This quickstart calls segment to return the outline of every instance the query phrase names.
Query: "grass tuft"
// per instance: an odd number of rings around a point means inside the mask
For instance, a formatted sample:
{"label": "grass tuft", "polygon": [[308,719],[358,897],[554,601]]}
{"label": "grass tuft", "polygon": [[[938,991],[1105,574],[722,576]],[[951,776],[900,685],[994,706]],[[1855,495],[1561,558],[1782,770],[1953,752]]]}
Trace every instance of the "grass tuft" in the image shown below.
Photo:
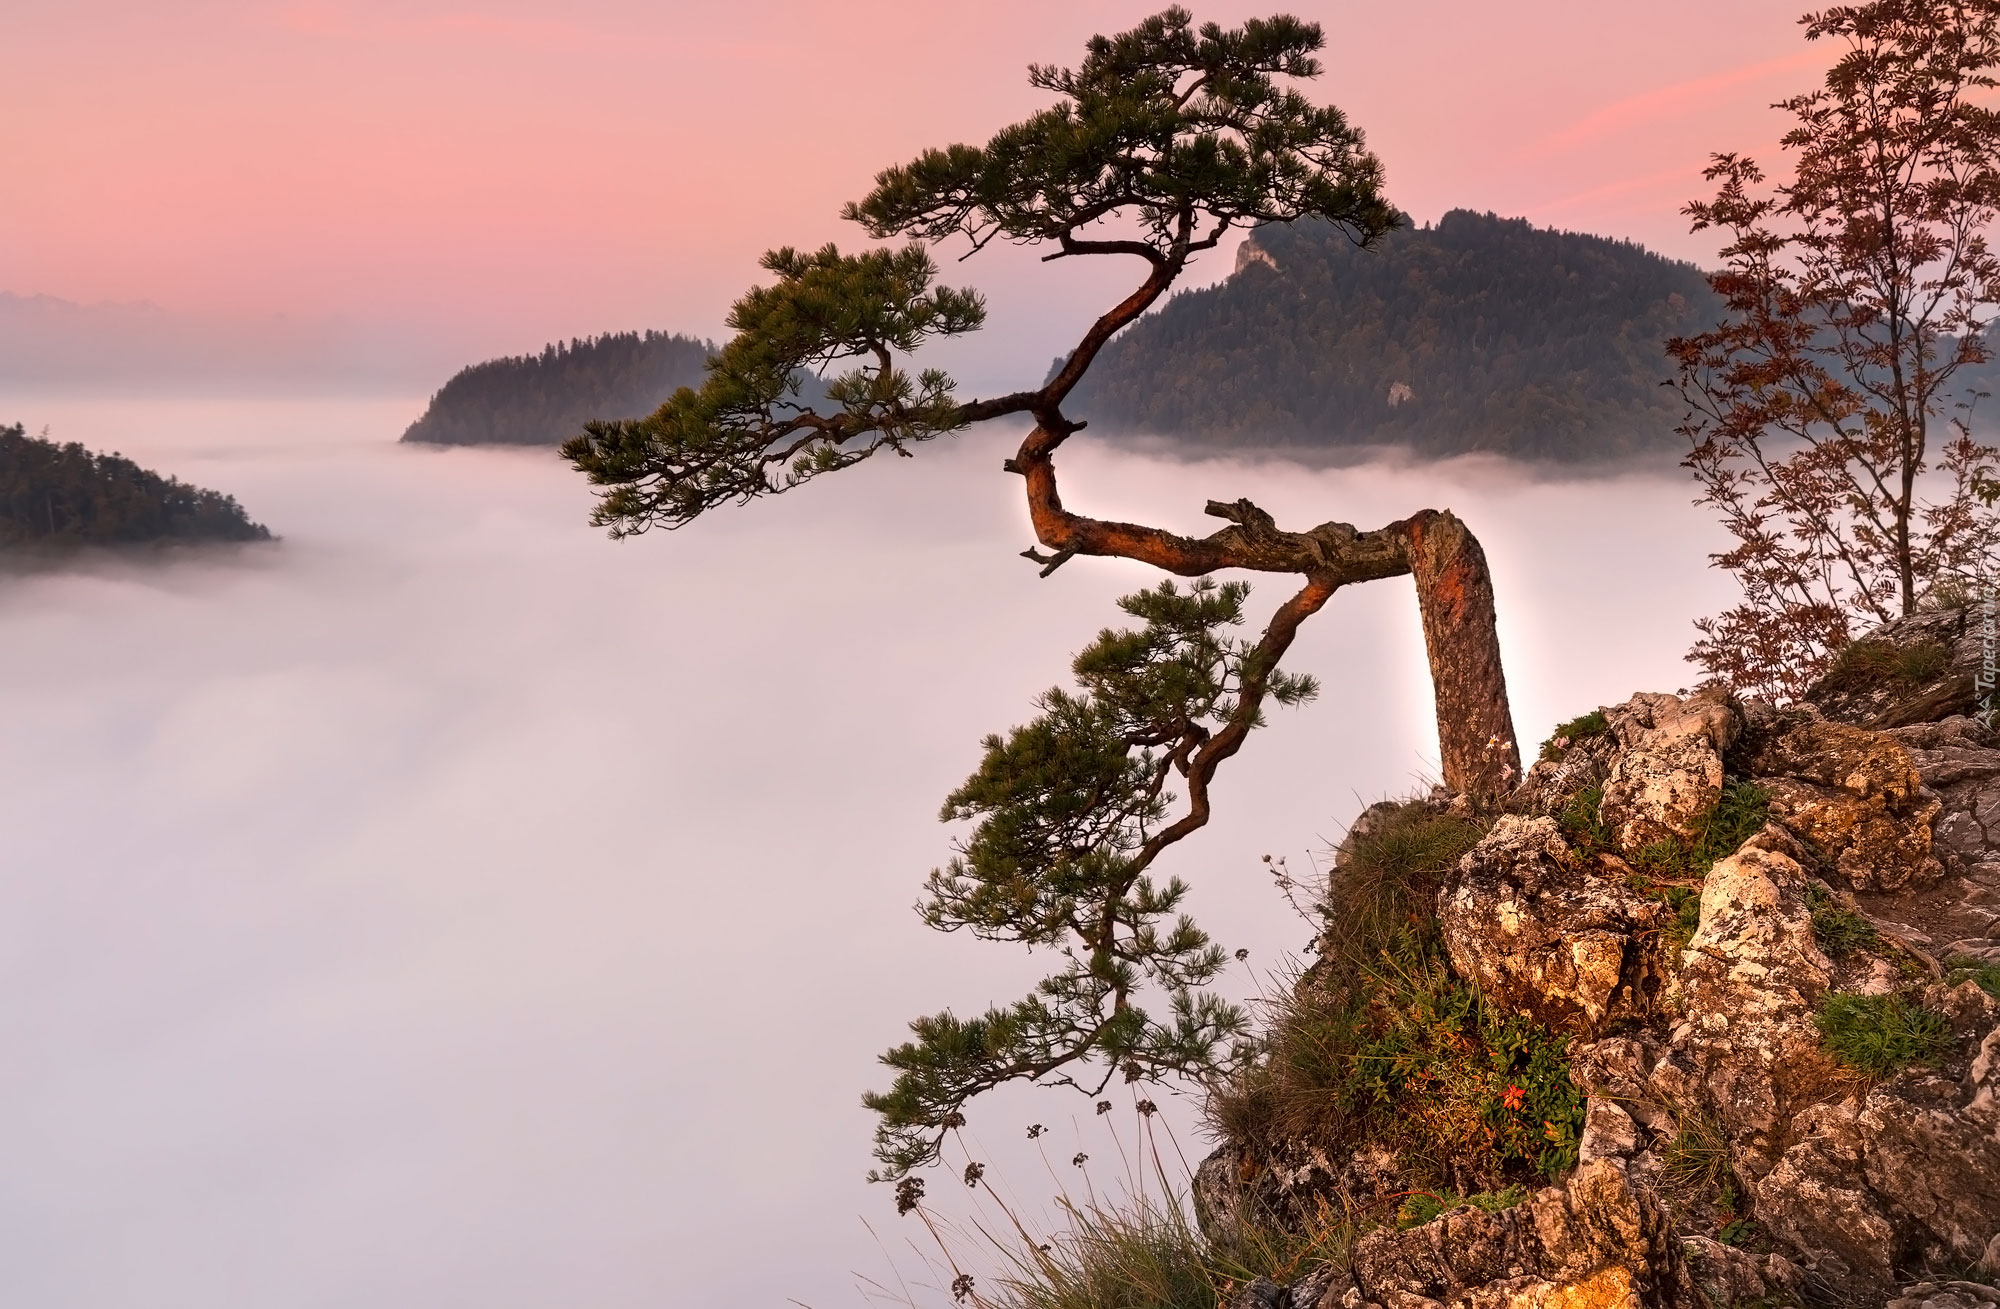
{"label": "grass tuft", "polygon": [[1903,647],[1876,638],[1849,641],[1834,657],[1825,679],[1829,689],[1858,690],[1886,684],[1914,687],[1932,681],[1948,670],[1951,659],[1950,649],[1932,640]]}
{"label": "grass tuft", "polygon": [[1444,875],[1485,836],[1486,826],[1472,820],[1439,814],[1420,803],[1410,803],[1353,836],[1333,875],[1328,890],[1327,954],[1352,964],[1374,960],[1398,935],[1431,920],[1433,898]]}
{"label": "grass tuft", "polygon": [[1661,1178],[1669,1187],[1693,1194],[1719,1188],[1731,1177],[1730,1155],[1726,1137],[1714,1117],[1703,1110],[1691,1109],[1678,1114],[1678,1129],[1661,1154]]}
{"label": "grass tuft", "polygon": [[1945,1016],[1897,995],[1862,995],[1836,992],[1827,997],[1816,1017],[1823,1049],[1836,1060],[1865,1075],[1880,1077],[1912,1064],[1935,1066],[1951,1048],[1951,1032]]}
{"label": "grass tuft", "polygon": [[1292,1235],[1259,1228],[1247,1231],[1232,1249],[1221,1249],[1208,1242],[1182,1203],[1139,1199],[1120,1207],[1065,1204],[1065,1231],[1044,1243],[1025,1239],[1005,1250],[1008,1269],[996,1279],[997,1297],[990,1300],[974,1291],[967,1298],[989,1309],[1225,1309],[1239,1286],[1262,1276],[1284,1284],[1300,1280],[1325,1263],[1345,1268],[1359,1229],[1342,1217],[1329,1215]]}
{"label": "grass tuft", "polygon": [[1568,844],[1587,856],[1613,848],[1612,835],[1599,817],[1604,787],[1595,784],[1579,792],[1568,800],[1556,816],[1558,826]]}
{"label": "grass tuft", "polygon": [[1840,903],[1827,889],[1817,883],[1809,883],[1806,889],[1805,898],[1816,943],[1830,959],[1841,960],[1859,950],[1878,951],[1885,945],[1879,931],[1862,915]]}

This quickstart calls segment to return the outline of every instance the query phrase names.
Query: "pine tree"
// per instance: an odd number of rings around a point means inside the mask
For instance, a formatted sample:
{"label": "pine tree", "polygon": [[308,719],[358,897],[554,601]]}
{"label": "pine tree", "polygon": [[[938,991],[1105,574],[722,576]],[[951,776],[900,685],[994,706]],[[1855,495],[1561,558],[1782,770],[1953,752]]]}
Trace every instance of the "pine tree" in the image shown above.
{"label": "pine tree", "polygon": [[[985,420],[1026,414],[1035,424],[1004,469],[1023,478],[1043,577],[1080,555],[1132,558],[1196,582],[1129,596],[1123,607],[1144,626],[1105,634],[1076,661],[1079,692],[1049,691],[1033,723],[987,742],[980,770],[946,802],[945,817],[975,824],[957,859],[931,877],[923,912],[933,927],[1054,948],[1064,964],[1023,1001],[967,1021],[945,1012],[913,1023],[914,1040],[884,1056],[898,1074],[890,1091],[872,1097],[882,1178],[901,1178],[930,1160],[972,1096],[1008,1080],[1093,1087],[1111,1076],[1213,1075],[1230,1065],[1243,1016],[1202,991],[1222,964],[1215,945],[1178,911],[1185,887],[1149,872],[1158,855],[1208,821],[1208,780],[1261,720],[1263,701],[1302,702],[1314,687],[1276,667],[1300,626],[1346,584],[1411,574],[1416,580],[1434,679],[1445,782],[1482,800],[1497,796],[1519,774],[1485,561],[1477,541],[1452,514],[1428,509],[1371,531],[1336,522],[1290,532],[1248,500],[1207,503],[1228,526],[1202,539],[1076,513],[1059,496],[1055,455],[1084,425],[1064,404],[1108,341],[1160,299],[1196,257],[1236,230],[1317,218],[1370,245],[1398,222],[1359,130],[1281,81],[1317,77],[1321,28],[1284,15],[1225,30],[1174,7],[1115,37],[1094,37],[1077,69],[1031,66],[1029,80],[1057,103],[976,146],[954,144],[888,170],[844,213],[876,239],[915,238],[899,248],[771,252],[762,264],[776,279],[739,299],[702,386],[681,389],[646,419],[592,423],[562,450],[603,492],[593,519],[617,537],[683,525],[720,506],[784,492],[888,450],[898,454]],[[1112,257],[1138,261],[1144,280],[1097,320],[1039,388],[962,402],[947,374],[906,362],[925,342],[978,329],[986,311],[976,292],[941,286],[925,244],[953,240],[979,251],[996,240],[1045,248],[1049,259]],[[1247,586],[1206,580],[1225,569],[1294,575],[1300,583],[1253,642],[1225,634],[1242,621]],[[1156,1018],[1134,1001],[1146,986],[1164,993],[1168,1015]],[[826,378],[824,403],[807,403],[804,375]],[[1188,793],[1178,817],[1167,784],[1178,776]]]}

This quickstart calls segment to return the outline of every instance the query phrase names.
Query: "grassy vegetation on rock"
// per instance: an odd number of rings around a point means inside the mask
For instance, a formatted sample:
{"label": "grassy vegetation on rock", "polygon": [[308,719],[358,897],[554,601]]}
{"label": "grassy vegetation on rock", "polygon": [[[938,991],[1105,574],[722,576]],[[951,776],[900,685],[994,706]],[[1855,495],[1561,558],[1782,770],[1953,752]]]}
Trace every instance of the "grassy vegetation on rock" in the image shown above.
{"label": "grassy vegetation on rock", "polygon": [[1047,1242],[1026,1241],[1000,1245],[1009,1267],[995,1281],[997,1295],[989,1299],[974,1282],[965,1284],[965,1300],[979,1309],[1225,1309],[1241,1285],[1262,1276],[1282,1284],[1301,1280],[1326,1263],[1345,1267],[1356,1233],[1355,1225],[1333,1212],[1293,1234],[1261,1228],[1244,1228],[1231,1248],[1221,1248],[1207,1240],[1182,1204],[1141,1200],[1117,1208],[1097,1204],[1064,1206],[1065,1230]]}
{"label": "grassy vegetation on rock", "polygon": [[1262,1056],[1246,1074],[1210,1097],[1210,1118],[1224,1137],[1240,1144],[1299,1139],[1339,1150],[1371,1142],[1394,1150],[1410,1174],[1435,1187],[1469,1193],[1501,1191],[1514,1183],[1558,1176],[1574,1165],[1584,1100],[1567,1073],[1567,1038],[1492,1004],[1449,967],[1432,911],[1438,879],[1479,838],[1479,826],[1412,804],[1371,825],[1351,842],[1331,886],[1329,927],[1320,964],[1272,1007]]}
{"label": "grassy vegetation on rock", "polygon": [[1554,758],[1565,749],[1583,739],[1604,734],[1610,731],[1610,723],[1602,709],[1597,709],[1556,727],[1549,738],[1541,745],[1540,758],[1545,760]]}
{"label": "grassy vegetation on rock", "polygon": [[1950,667],[1951,651],[1934,640],[1903,646],[1886,640],[1860,639],[1848,643],[1836,654],[1821,684],[1830,690],[1859,690],[1887,684],[1914,687],[1933,681]]}
{"label": "grassy vegetation on rock", "polygon": [[1950,1028],[1945,1016],[1896,994],[1870,995],[1836,992],[1827,996],[1816,1018],[1824,1050],[1844,1065],[1868,1076],[1886,1076],[1911,1064],[1936,1065],[1950,1048]]}
{"label": "grassy vegetation on rock", "polygon": [[1955,956],[1945,961],[1947,983],[1956,985],[1968,980],[1973,982],[1989,995],[2000,999],[2000,964],[1991,963],[1969,956]]}

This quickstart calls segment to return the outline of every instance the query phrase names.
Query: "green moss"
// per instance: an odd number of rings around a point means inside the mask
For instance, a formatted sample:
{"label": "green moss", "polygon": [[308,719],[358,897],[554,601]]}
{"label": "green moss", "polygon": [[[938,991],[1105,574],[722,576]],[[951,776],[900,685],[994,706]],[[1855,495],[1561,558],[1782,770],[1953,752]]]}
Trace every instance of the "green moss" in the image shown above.
{"label": "green moss", "polygon": [[1582,739],[1608,733],[1610,729],[1609,720],[1601,709],[1597,709],[1556,727],[1549,738],[1541,745],[1540,758],[1544,760],[1555,758],[1567,746],[1558,746],[1559,741],[1572,745]]}
{"label": "green moss", "polygon": [[1821,885],[1813,883],[1807,886],[1805,896],[1815,940],[1821,950],[1831,959],[1843,959],[1858,950],[1880,951],[1884,943],[1880,934],[1865,917],[1843,905]]}
{"label": "green moss", "polygon": [[1499,1212],[1525,1202],[1530,1195],[1526,1188],[1517,1184],[1501,1190],[1481,1192],[1465,1195],[1449,1190],[1438,1192],[1418,1192],[1408,1197],[1397,1212],[1396,1226],[1400,1229],[1420,1226],[1451,1210],[1468,1205],[1487,1213]]}
{"label": "green moss", "polygon": [[1837,992],[1828,996],[1816,1017],[1823,1049],[1841,1063],[1870,1076],[1884,1076],[1910,1064],[1934,1065],[1944,1057],[1951,1045],[1950,1026],[1943,1015],[1897,995],[1863,995]]}

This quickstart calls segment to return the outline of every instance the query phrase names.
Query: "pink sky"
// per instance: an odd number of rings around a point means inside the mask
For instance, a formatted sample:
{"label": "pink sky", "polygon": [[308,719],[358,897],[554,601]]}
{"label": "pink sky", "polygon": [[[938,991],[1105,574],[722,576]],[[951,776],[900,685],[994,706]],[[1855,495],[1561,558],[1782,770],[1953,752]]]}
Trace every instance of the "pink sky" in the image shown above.
{"label": "pink sky", "polygon": [[[646,325],[713,334],[766,247],[860,238],[835,215],[880,169],[929,145],[979,138],[1046,102],[1022,77],[1028,61],[1074,63],[1089,33],[1119,29],[1161,6],[1158,0],[1010,0],[1005,5],[797,0],[572,0],[564,4],[454,0],[10,0],[0,103],[0,290],[87,302],[148,300],[187,314],[331,316],[441,337],[480,351],[528,349],[551,337]],[[1345,108],[1386,162],[1392,199],[1423,221],[1460,205],[1636,240],[1691,259],[1710,253],[1677,216],[1709,151],[1740,147],[1769,156],[1779,120],[1766,105],[1813,83],[1833,52],[1803,42],[1793,1],[1691,0],[1671,5],[1533,0],[1360,5],[1304,0],[1288,7],[1328,28],[1327,72],[1310,93]],[[1130,275],[1125,269],[1043,269],[1002,254],[952,270],[993,296],[992,346],[1017,361],[1046,362],[1071,324]],[[1270,4],[1194,5],[1198,18],[1237,22]]]}

